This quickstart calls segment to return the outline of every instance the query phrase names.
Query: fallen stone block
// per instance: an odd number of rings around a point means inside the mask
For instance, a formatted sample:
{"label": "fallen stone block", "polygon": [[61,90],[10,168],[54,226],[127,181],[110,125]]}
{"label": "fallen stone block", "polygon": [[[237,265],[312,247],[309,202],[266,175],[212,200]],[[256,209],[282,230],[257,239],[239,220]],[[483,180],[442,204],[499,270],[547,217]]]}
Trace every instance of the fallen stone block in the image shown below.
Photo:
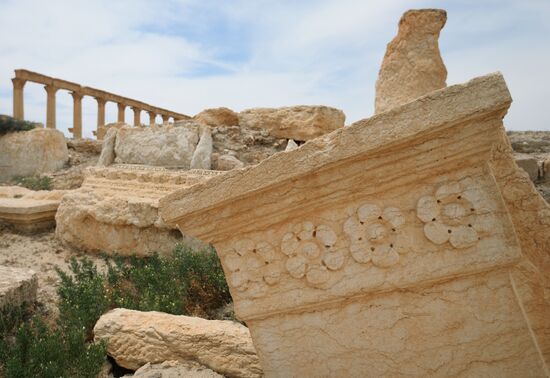
{"label": "fallen stone block", "polygon": [[515,161],[518,167],[520,168],[528,174],[531,181],[536,182],[539,176],[539,165],[537,159],[529,156],[523,155],[515,155]]}
{"label": "fallen stone block", "polygon": [[331,132],[344,127],[345,115],[341,110],[325,106],[304,106],[298,106],[278,108],[256,108],[245,110],[239,113],[239,124],[242,126],[259,129],[267,129],[271,135],[279,138],[292,139],[300,141],[306,141]]}
{"label": "fallen stone block", "polygon": [[91,167],[86,169],[84,181],[81,188],[71,191],[63,197],[56,216],[56,237],[65,243],[80,250],[111,253],[115,252],[126,255],[135,254],[145,256],[154,252],[169,254],[176,243],[183,243],[193,247],[204,246],[197,239],[182,236],[175,227],[165,224],[158,214],[158,199],[163,196],[179,188],[190,186],[217,175],[217,171],[187,170],[172,170],[159,167],[128,165],[113,165],[109,167]]}
{"label": "fallen stone block", "polygon": [[31,269],[0,266],[0,311],[1,311],[8,307],[18,307],[25,303],[33,303],[36,299],[38,281],[36,273]]}
{"label": "fallen stone block", "polygon": [[216,246],[235,305],[235,314],[248,325],[266,377],[309,376],[391,376],[503,376],[546,375],[543,351],[547,344],[548,304],[534,296],[540,317],[534,326],[525,316],[523,297],[518,297],[516,279],[510,276],[524,257],[507,207],[493,173],[493,153],[503,129],[502,120],[512,101],[502,75],[492,74],[440,90],[309,142],[292,151],[277,154],[254,166],[229,172],[160,199],[160,209],[165,222],[178,225],[180,231]]}
{"label": "fallen stone block", "polygon": [[234,126],[239,124],[239,115],[230,109],[223,107],[219,108],[205,109],[193,117],[194,120],[199,123],[214,127],[221,126]]}
{"label": "fallen stone block", "polygon": [[0,181],[10,180],[14,176],[24,176],[55,172],[64,166],[68,160],[68,148],[63,133],[57,130],[37,128],[29,131],[13,132],[0,136]]}
{"label": "fallen stone block", "polygon": [[63,196],[67,192],[62,190],[48,191],[33,191],[25,188],[14,186],[16,187],[0,187],[0,222],[8,225],[20,232],[29,233],[55,227],[55,214]]}
{"label": "fallen stone block", "polygon": [[115,309],[101,316],[94,328],[94,337],[96,341],[104,339],[108,340],[107,352],[121,366],[131,369],[137,369],[148,363],[160,363],[167,360],[194,361],[220,374],[230,377],[262,377],[262,371],[248,329],[239,323],[223,320],[210,320],[194,317],[172,315],[158,312],[145,312],[123,309]]}

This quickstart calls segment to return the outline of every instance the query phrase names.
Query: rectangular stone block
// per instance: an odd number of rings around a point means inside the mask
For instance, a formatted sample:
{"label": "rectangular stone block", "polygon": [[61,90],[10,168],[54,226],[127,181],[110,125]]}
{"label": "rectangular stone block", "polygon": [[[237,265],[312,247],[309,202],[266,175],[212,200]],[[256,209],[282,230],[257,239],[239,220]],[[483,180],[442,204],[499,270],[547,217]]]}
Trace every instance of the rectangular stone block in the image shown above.
{"label": "rectangular stone block", "polygon": [[502,130],[502,120],[512,100],[501,74],[493,74],[437,91],[407,104],[308,142],[296,150],[273,155],[256,166],[224,174],[162,198],[158,206],[165,221],[177,225],[182,232],[215,244],[234,300],[236,315],[247,322],[267,377],[460,376],[544,376],[546,368],[509,274],[522,257],[515,231],[489,163],[494,145]]}

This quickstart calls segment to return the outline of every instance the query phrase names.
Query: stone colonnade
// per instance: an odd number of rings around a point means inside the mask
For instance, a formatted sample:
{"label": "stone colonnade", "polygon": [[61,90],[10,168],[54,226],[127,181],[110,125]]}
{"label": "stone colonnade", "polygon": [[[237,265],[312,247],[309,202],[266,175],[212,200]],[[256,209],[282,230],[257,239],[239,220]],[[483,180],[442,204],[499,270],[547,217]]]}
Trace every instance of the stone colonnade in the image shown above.
{"label": "stone colonnade", "polygon": [[24,87],[27,81],[43,84],[47,94],[47,107],[46,128],[56,128],[56,94],[58,90],[66,90],[70,92],[73,98],[73,127],[68,130],[73,133],[74,138],[78,139],[82,138],[82,97],[87,96],[95,97],[98,105],[97,130],[105,124],[105,106],[107,102],[115,102],[118,108],[117,122],[125,122],[125,108],[130,107],[134,112],[133,123],[136,127],[141,124],[140,117],[142,111],[146,111],[149,116],[149,123],[153,125],[158,114],[162,117],[163,123],[167,123],[171,117],[174,121],[191,118],[189,116],[146,104],[142,102],[90,87],[85,87],[75,83],[22,69],[16,69],[13,80],[13,116],[17,119],[24,119]]}

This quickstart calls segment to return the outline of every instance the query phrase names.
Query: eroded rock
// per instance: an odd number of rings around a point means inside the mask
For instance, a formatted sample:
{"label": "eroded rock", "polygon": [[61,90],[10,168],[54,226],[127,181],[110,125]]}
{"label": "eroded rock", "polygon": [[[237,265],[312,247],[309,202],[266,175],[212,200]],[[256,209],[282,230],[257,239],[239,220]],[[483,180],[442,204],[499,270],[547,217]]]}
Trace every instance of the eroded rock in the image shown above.
{"label": "eroded rock", "polygon": [[271,135],[279,138],[292,139],[300,141],[306,141],[331,132],[340,128],[344,127],[345,115],[341,110],[325,106],[309,106],[304,105],[300,106],[277,108],[256,108],[245,110],[239,113],[239,125],[259,129],[267,129]]}
{"label": "eroded rock", "polygon": [[8,180],[17,175],[20,176],[35,175],[54,172],[62,168],[68,162],[68,148],[63,133],[57,130],[37,128],[29,131],[17,132],[13,132],[0,136],[0,181],[4,180]]}
{"label": "eroded rock", "polygon": [[194,152],[200,137],[200,125],[188,121],[185,125],[179,126],[169,126],[165,125],[161,126],[139,127],[123,127],[119,129],[116,137],[115,150],[115,163],[122,164],[139,164],[152,166],[173,167],[178,167],[189,169]]}
{"label": "eroded rock", "polygon": [[202,169],[207,170],[211,169],[211,157],[213,149],[212,132],[211,128],[208,125],[202,128],[199,142],[196,147],[190,164],[190,169]]}
{"label": "eroded rock", "polygon": [[228,108],[224,107],[216,108],[206,109],[194,116],[193,119],[197,122],[214,127],[219,126],[234,126],[239,124],[239,117],[237,113]]}
{"label": "eroded rock", "polygon": [[210,320],[194,317],[170,315],[158,312],[144,312],[122,309],[115,309],[101,316],[94,328],[95,340],[108,339],[108,354],[114,358],[119,365],[131,369],[137,369],[148,363],[160,363],[167,360],[194,361],[216,372],[229,377],[261,377],[262,371],[248,329],[242,325],[233,321]]}
{"label": "eroded rock", "polygon": [[446,11],[438,9],[421,9],[419,10],[410,10],[404,13],[399,22],[399,28],[397,36],[389,43],[380,70],[376,85],[375,113],[383,112],[401,104],[406,103],[434,90],[444,88],[446,84],[447,71],[440,54],[438,43],[439,35],[446,22]]}
{"label": "eroded rock", "polygon": [[183,237],[175,227],[166,225],[158,215],[158,198],[179,188],[185,187],[207,179],[218,173],[212,171],[190,170],[169,170],[158,167],[119,165],[113,165],[105,168],[95,167],[87,169],[82,187],[65,194],[56,214],[56,236],[65,243],[80,250],[111,253],[115,252],[126,255],[134,254],[145,256],[153,252],[169,255],[176,243],[183,243],[196,248],[204,246],[199,241],[189,237]]}

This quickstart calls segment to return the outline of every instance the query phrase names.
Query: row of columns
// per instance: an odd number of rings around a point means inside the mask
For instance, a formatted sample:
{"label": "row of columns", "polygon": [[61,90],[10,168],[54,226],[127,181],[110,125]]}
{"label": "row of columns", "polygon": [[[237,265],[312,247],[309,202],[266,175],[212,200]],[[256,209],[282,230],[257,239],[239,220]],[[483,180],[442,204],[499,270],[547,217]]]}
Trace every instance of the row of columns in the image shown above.
{"label": "row of columns", "polygon": [[[13,78],[13,116],[17,119],[24,119],[24,87],[26,80],[18,78]],[[73,99],[73,128],[69,129],[73,134],[74,138],[82,139],[82,102],[83,94],[76,91],[69,92]],[[44,86],[47,96],[47,106],[46,127],[56,129],[56,93],[60,88],[48,84]],[[107,100],[100,97],[95,97],[98,105],[97,128],[105,125],[105,107]],[[125,122],[125,112],[127,105],[123,103],[117,103],[118,112],[117,117],[117,122]],[[134,114],[133,122],[136,127],[141,124],[141,113],[142,109],[135,107],[131,107]],[[155,124],[157,113],[153,111],[147,111],[150,125]],[[170,117],[165,114],[161,114],[163,123],[167,123]]]}

